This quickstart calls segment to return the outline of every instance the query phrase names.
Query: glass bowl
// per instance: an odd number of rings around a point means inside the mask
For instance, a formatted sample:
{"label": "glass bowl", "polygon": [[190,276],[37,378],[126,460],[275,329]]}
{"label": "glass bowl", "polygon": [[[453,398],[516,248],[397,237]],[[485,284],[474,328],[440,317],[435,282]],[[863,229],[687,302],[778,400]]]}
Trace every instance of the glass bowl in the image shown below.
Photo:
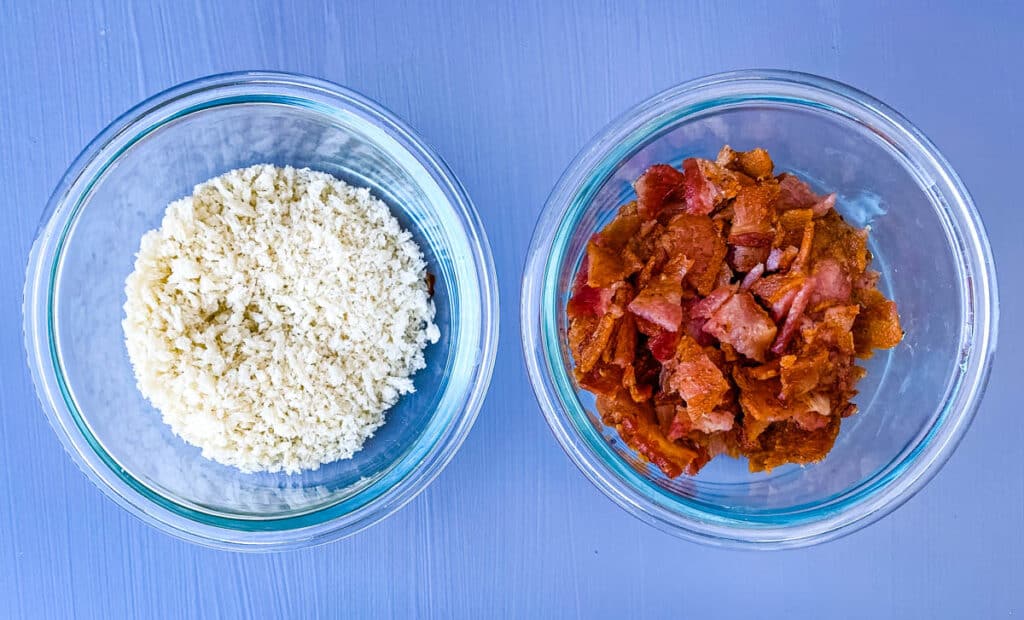
{"label": "glass bowl", "polygon": [[[237,73],[208,77],[174,87],[142,103],[107,127],[72,164],[50,199],[28,265],[24,307],[24,329],[29,365],[48,419],[72,458],[105,493],[128,511],[164,531],[205,545],[251,550],[307,546],[349,535],[391,514],[427,486],[454,455],[475,420],[491,375],[496,350],[498,315],[495,272],[483,228],[463,188],[441,160],[411,130],[378,105],[357,94],[321,80],[279,73]],[[137,390],[121,327],[124,287],[143,233],[158,226],[167,203],[190,193],[194,185],[233,169],[259,163],[308,167],[372,189],[416,237],[436,278],[434,297],[442,339],[425,350],[427,367],[414,376],[416,392],[401,399],[387,414],[387,422],[355,457],[300,474],[247,474],[201,457],[199,450],[176,437]]]}
{"label": "glass bowl", "polygon": [[[934,146],[905,119],[880,102],[845,85],[810,75],[775,71],[744,71],[710,76],[675,87],[638,105],[603,130],[568,168],[553,191],[538,222],[524,271],[520,325],[530,378],[549,425],[568,455],[603,492],[632,514],[675,535],[715,545],[777,548],[810,545],[848,533],[887,514],[919,490],[948,458],[967,429],[983,393],[996,342],[998,303],[993,261],[982,225],[965,187]],[[897,302],[906,336],[899,346],[869,359],[857,402],[861,412],[844,421],[834,449],[822,462],[804,467],[789,465],[766,473],[748,473],[746,461],[719,457],[694,477],[667,478],[654,466],[641,461],[594,412],[594,398],[575,383],[567,342],[565,305],[588,238],[609,221],[620,205],[634,197],[631,183],[652,163],[667,162],[677,166],[687,156],[713,157],[724,143],[742,151],[759,146],[768,149],[778,170],[798,173],[823,192],[839,192],[838,210],[857,226],[871,226],[870,244],[882,291]]]}

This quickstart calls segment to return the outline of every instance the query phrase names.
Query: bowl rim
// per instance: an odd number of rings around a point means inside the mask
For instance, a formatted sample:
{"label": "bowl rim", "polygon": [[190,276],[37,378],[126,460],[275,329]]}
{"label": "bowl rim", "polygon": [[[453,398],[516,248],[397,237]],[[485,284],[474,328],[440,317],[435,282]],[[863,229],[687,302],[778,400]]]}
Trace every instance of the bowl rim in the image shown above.
{"label": "bowl rim", "polygon": [[[50,424],[73,461],[103,493],[134,516],[164,532],[209,547],[249,551],[264,551],[312,546],[354,534],[394,513],[422,492],[453,458],[474,424],[489,386],[497,352],[499,319],[497,279],[490,246],[481,221],[466,190],[448,166],[418,134],[385,107],[357,92],[325,80],[294,73],[263,71],[241,71],[206,76],[176,85],[143,100],[110,123],[77,156],[55,187],[44,210],[28,260],[22,309],[24,345],[37,396]],[[413,446],[379,477],[348,498],[301,514],[258,520],[199,514],[186,508],[169,508],[165,502],[181,505],[147,487],[118,466],[90,435],[66,391],[56,347],[51,338],[52,273],[60,259],[63,245],[81,202],[103,171],[134,143],[173,119],[209,108],[244,101],[271,103],[298,106],[322,116],[356,115],[426,170],[456,214],[469,244],[479,292],[479,344],[473,360],[473,377],[456,399],[458,407],[429,446]],[[411,465],[402,472],[395,471],[396,465],[412,458]]]}
{"label": "bowl rim", "polygon": [[[816,75],[772,69],[753,69],[708,75],[671,87],[633,106],[601,130],[578,154],[552,189],[537,223],[524,266],[520,313],[521,339],[530,381],[550,429],[573,463],[608,497],[632,515],[673,535],[714,546],[778,549],[813,545],[851,533],[889,514],[921,489],[950,457],[972,421],[985,389],[997,343],[998,295],[994,261],[982,221],[963,182],[931,141],[899,113],[871,96],[845,84]],[[648,482],[610,448],[593,426],[578,423],[587,414],[573,391],[570,396],[564,388],[572,383],[562,362],[555,363],[560,336],[552,319],[560,309],[554,301],[555,271],[564,256],[568,236],[558,236],[575,221],[615,165],[664,128],[691,116],[711,114],[716,108],[745,102],[782,103],[833,114],[886,130],[885,140],[895,140],[915,164],[924,165],[950,200],[946,208],[930,200],[946,218],[963,247],[953,248],[970,285],[963,287],[961,303],[970,305],[964,315],[975,319],[962,330],[970,336],[962,357],[960,376],[934,423],[901,463],[839,505],[822,505],[812,519],[789,523],[784,520],[757,520],[708,509]]]}

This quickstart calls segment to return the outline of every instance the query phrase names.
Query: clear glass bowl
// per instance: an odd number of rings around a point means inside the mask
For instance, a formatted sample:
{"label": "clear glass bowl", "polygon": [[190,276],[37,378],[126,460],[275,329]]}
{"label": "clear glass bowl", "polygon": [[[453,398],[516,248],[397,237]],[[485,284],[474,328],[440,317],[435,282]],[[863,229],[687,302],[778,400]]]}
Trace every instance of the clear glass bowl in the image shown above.
{"label": "clear glass bowl", "polygon": [[[810,75],[772,71],[745,71],[711,76],[675,87],[642,103],[611,124],[576,158],[555,187],[539,220],[526,263],[522,293],[521,330],[530,378],[552,432],[572,459],[599,488],[627,511],[673,534],[714,545],[778,548],[808,545],[846,534],[887,514],[920,489],[946,461],[968,427],[982,395],[995,347],[998,307],[994,266],[984,230],[966,189],[936,148],[912,125],[884,104],[847,86]],[[608,222],[620,205],[634,196],[631,184],[648,165],[696,156],[713,158],[723,143],[743,151],[760,145],[769,151],[780,170],[788,170],[811,180],[818,190],[839,192],[839,212],[859,226],[871,225],[870,245],[883,291],[897,302],[907,336],[894,350],[877,354],[867,362],[868,376],[860,383],[859,414],[845,420],[834,449],[823,462],[805,467],[785,466],[766,473],[749,474],[745,460],[717,458],[695,477],[666,478],[657,468],[641,461],[594,412],[594,398],[575,383],[566,336],[565,304],[588,238]]]}
{"label": "clear glass bowl", "polygon": [[[465,192],[448,168],[412,131],[377,104],[333,84],[301,76],[270,73],[239,73],[209,77],[177,86],[142,103],[106,128],[73,163],[51,197],[28,265],[24,310],[25,343],[36,388],[52,425],[72,458],[107,495],[141,519],[177,536],[211,546],[250,549],[308,546],[351,534],[387,516],[413,498],[440,472],[464,440],[477,414],[492,372],[497,340],[497,290],[491,254],[479,220]],[[387,414],[387,422],[356,456],[299,475],[245,474],[201,457],[199,450],[176,438],[136,388],[121,329],[124,283],[144,232],[158,226],[167,203],[191,193],[193,185],[232,169],[259,163],[311,167],[373,190],[417,238],[436,277],[435,298],[441,341],[426,350],[427,368],[414,375],[417,392],[404,398]]]}

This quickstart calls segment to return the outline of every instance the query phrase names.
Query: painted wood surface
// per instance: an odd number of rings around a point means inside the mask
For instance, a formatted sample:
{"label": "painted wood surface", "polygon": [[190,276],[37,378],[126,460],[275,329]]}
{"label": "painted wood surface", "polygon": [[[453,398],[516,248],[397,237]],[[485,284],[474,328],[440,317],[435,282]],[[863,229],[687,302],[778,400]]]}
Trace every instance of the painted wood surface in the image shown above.
{"label": "painted wood surface", "polygon": [[[1013,2],[613,2],[607,1],[419,2],[120,1],[68,2],[0,0],[0,465],[0,617],[33,618],[643,617],[992,618],[1024,614],[1024,418],[1018,404],[1024,330],[1015,313],[1024,303],[1020,272],[1024,213],[1019,196],[1024,92],[1024,5]],[[939,145],[968,184],[989,227],[1002,281],[1001,353],[980,415],[955,457],[925,490],[886,520],[848,538],[809,550],[759,554],[707,549],[666,536],[623,513],[586,481],[556,445],[530,392],[521,359],[517,316],[521,267],[537,213],[555,180],[583,143],[623,109],[665,87],[705,73],[744,67],[775,67],[812,71],[857,85],[901,110]],[[382,102],[420,131],[459,174],[479,208],[494,250],[503,308],[500,349],[490,395],[463,450],[430,488],[391,519],[351,539],[305,551],[253,556],[202,549],[167,537],[130,518],[92,486],[67,458],[41,412],[23,362],[20,310],[24,263],[43,205],[66,165],[103,126],[136,102],[169,86],[201,75],[250,68],[296,71],[336,81]]]}

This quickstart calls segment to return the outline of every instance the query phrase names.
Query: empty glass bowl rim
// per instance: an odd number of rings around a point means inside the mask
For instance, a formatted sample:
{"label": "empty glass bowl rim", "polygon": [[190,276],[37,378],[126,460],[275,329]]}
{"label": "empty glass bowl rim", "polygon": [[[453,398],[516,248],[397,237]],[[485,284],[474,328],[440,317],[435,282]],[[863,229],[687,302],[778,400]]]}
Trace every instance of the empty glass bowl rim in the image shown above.
{"label": "empty glass bowl rim", "polygon": [[[288,73],[253,71],[213,75],[180,84],[147,99],[117,118],[90,142],[70,166],[50,197],[30,254],[26,277],[23,311],[24,342],[38,397],[53,429],[76,464],[110,498],[143,521],[181,538],[209,546],[246,550],[263,550],[309,546],[350,535],[383,519],[405,505],[430,484],[458,450],[476,419],[490,380],[496,354],[498,331],[498,295],[493,260],[483,226],[464,188],[444,162],[411,128],[377,103],[344,87],[316,78]],[[264,519],[247,519],[201,513],[161,495],[119,467],[95,439],[68,392],[53,333],[54,285],[65,242],[85,198],[106,169],[131,146],[178,117],[244,101],[301,107],[323,116],[340,119],[343,114],[358,116],[358,121],[383,133],[394,149],[414,158],[441,190],[467,238],[479,290],[480,327],[472,364],[476,372],[447,411],[436,411],[420,440],[384,473],[348,498],[303,514]]]}
{"label": "empty glass bowl rim", "polygon": [[[554,187],[537,223],[524,268],[521,302],[521,335],[530,379],[552,433],[573,461],[597,487],[632,515],[680,537],[713,545],[776,548],[806,546],[848,534],[891,512],[924,486],[950,456],[970,424],[984,391],[997,341],[998,297],[994,265],[985,230],[966,188],[935,146],[906,119],[878,100],[847,85],[810,74],[772,70],[746,70],[707,76],[670,88],[636,105],[602,130],[576,157]],[[964,326],[966,353],[958,379],[934,425],[902,461],[868,484],[862,484],[837,501],[827,501],[796,513],[756,518],[706,506],[667,491],[648,481],[617,455],[589,421],[560,355],[557,321],[558,274],[574,229],[595,193],[621,161],[666,129],[686,119],[747,103],[802,107],[867,125],[907,156],[907,161],[928,170],[949,201],[936,207],[947,221],[947,234],[955,234],[958,269],[971,280],[972,286],[964,286],[961,303],[974,322]]]}

